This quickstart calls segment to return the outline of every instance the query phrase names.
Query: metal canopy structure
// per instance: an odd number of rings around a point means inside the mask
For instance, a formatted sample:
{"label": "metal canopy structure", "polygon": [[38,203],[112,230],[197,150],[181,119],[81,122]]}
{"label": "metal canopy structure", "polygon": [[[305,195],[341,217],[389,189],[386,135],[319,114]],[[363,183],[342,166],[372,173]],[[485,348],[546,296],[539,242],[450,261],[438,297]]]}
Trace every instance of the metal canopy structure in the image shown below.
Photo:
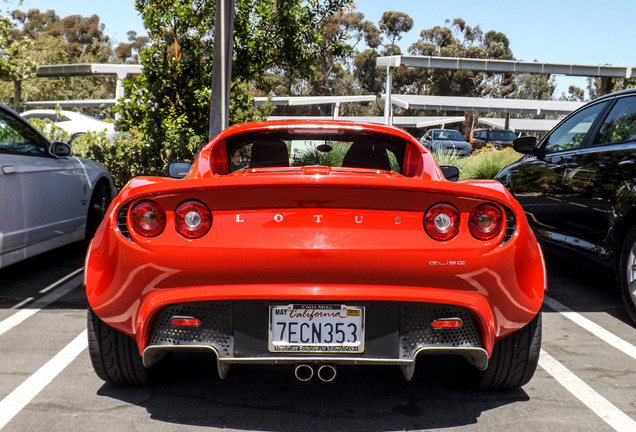
{"label": "metal canopy structure", "polygon": [[115,100],[124,96],[123,80],[130,75],[137,75],[142,73],[142,65],[130,64],[67,64],[65,65],[45,65],[39,66],[36,72],[36,77],[51,77],[74,76],[101,75],[117,75],[117,80]]}
{"label": "metal canopy structure", "polygon": [[502,60],[447,57],[398,55],[378,57],[375,64],[379,67],[415,67],[436,69],[467,70],[504,73],[526,73],[547,74],[592,77],[636,78],[635,67],[565,64]]}
{"label": "metal canopy structure", "polygon": [[376,67],[387,67],[386,89],[384,97],[385,103],[384,118],[387,125],[390,121],[393,99],[392,94],[392,79],[393,69],[397,67],[414,67],[434,69],[467,70],[498,73],[530,73],[592,77],[611,78],[635,78],[636,74],[633,67],[615,66],[585,65],[500,60],[425,56],[405,56],[399,55],[393,56],[377,57]]}
{"label": "metal canopy structure", "polygon": [[560,120],[534,119],[510,119],[508,127],[506,127],[506,119],[498,118],[479,118],[477,123],[480,123],[491,128],[498,129],[509,129],[516,132],[520,131],[529,132],[538,132],[542,133],[550,131]]}
{"label": "metal canopy structure", "polygon": [[394,95],[390,98],[392,103],[405,109],[421,109],[445,111],[458,111],[462,112],[469,111],[514,114],[555,115],[566,115],[582,106],[584,102],[541,100],[513,99],[500,99],[465,97],[411,95]]}
{"label": "metal canopy structure", "polygon": [[[402,116],[395,117],[393,125],[404,128],[418,128],[438,126],[443,127],[448,124],[463,122],[466,118],[462,117],[430,116]],[[344,120],[357,121],[383,124],[384,120],[382,116],[342,116],[337,119]],[[333,118],[330,116],[270,116],[267,120],[289,120],[293,119],[304,120],[328,120]]]}
{"label": "metal canopy structure", "polygon": [[29,107],[58,107],[62,108],[69,107],[111,107],[116,105],[118,99],[88,99],[84,100],[68,100],[46,101],[22,102],[22,105]]}
{"label": "metal canopy structure", "polygon": [[360,95],[356,96],[301,96],[279,97],[274,97],[270,98],[266,97],[255,97],[255,105],[259,106],[263,105],[269,101],[271,104],[279,106],[298,106],[307,105],[330,104],[334,106],[333,113],[333,118],[339,118],[339,111],[341,103],[358,102],[375,102],[377,98],[375,95]]}

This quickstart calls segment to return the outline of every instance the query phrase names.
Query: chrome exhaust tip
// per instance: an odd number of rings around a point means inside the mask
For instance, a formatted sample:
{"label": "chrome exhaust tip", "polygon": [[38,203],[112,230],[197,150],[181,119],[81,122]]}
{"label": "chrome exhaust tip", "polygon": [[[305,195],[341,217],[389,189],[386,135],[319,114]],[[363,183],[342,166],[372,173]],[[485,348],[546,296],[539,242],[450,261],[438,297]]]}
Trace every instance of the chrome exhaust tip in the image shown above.
{"label": "chrome exhaust tip", "polygon": [[295,367],[294,372],[295,378],[302,382],[306,382],[312,379],[314,375],[314,370],[312,366],[305,364],[300,364]]}
{"label": "chrome exhaust tip", "polygon": [[317,372],[317,375],[320,380],[324,382],[330,382],[334,380],[337,374],[337,372],[335,366],[329,365],[321,365]]}

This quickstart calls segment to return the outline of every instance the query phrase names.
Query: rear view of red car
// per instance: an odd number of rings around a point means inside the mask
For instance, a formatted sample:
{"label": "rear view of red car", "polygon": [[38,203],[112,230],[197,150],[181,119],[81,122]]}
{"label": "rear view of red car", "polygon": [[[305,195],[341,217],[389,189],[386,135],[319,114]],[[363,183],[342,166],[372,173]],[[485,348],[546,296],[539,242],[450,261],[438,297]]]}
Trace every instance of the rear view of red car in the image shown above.
{"label": "rear view of red car", "polygon": [[535,372],[541,344],[541,306],[546,284],[542,253],[520,207],[501,184],[489,181],[449,182],[428,151],[411,136],[398,128],[375,124],[338,121],[253,122],[230,127],[204,147],[183,179],[148,177],[134,179],[115,199],[90,248],[86,268],[86,290],[90,306],[88,317],[90,356],[97,375],[114,384],[145,384],[155,379],[154,370],[173,351],[208,351],[224,378],[233,364],[292,364],[297,379],[334,380],[339,365],[398,365],[407,379],[412,378],[418,354],[455,355],[464,358],[480,388],[513,388],[526,384]]}

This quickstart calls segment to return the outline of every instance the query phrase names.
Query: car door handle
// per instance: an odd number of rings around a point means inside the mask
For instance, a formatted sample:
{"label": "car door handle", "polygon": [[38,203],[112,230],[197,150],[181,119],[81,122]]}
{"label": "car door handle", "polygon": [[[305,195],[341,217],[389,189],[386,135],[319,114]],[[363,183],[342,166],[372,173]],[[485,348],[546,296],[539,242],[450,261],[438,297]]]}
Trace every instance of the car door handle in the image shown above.
{"label": "car door handle", "polygon": [[3,166],[2,168],[2,172],[5,174],[14,174],[18,171],[12,166]]}

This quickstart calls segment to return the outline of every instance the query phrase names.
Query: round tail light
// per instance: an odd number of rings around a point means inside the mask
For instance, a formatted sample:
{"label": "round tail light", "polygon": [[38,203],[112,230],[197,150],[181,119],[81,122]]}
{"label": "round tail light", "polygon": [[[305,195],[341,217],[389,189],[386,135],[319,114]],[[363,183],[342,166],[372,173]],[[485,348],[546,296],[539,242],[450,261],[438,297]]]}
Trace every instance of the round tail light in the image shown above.
{"label": "round tail light", "polygon": [[469,230],[474,237],[480,240],[489,240],[498,236],[501,232],[504,226],[504,220],[502,211],[498,207],[493,204],[484,203],[478,206],[470,213],[469,220]]}
{"label": "round tail light", "polygon": [[206,205],[198,201],[187,201],[178,206],[175,212],[175,223],[177,232],[183,236],[190,239],[198,238],[206,234],[210,229],[212,222],[212,214]]}
{"label": "round tail light", "polygon": [[459,231],[460,215],[459,211],[452,205],[447,203],[439,203],[429,208],[425,214],[424,219],[424,228],[428,235],[434,239],[441,241],[448,240],[456,236]]}
{"label": "round tail light", "polygon": [[137,233],[145,237],[153,237],[161,234],[166,225],[166,215],[164,210],[158,203],[148,200],[137,203],[132,209],[130,215],[130,219],[133,230]]}

